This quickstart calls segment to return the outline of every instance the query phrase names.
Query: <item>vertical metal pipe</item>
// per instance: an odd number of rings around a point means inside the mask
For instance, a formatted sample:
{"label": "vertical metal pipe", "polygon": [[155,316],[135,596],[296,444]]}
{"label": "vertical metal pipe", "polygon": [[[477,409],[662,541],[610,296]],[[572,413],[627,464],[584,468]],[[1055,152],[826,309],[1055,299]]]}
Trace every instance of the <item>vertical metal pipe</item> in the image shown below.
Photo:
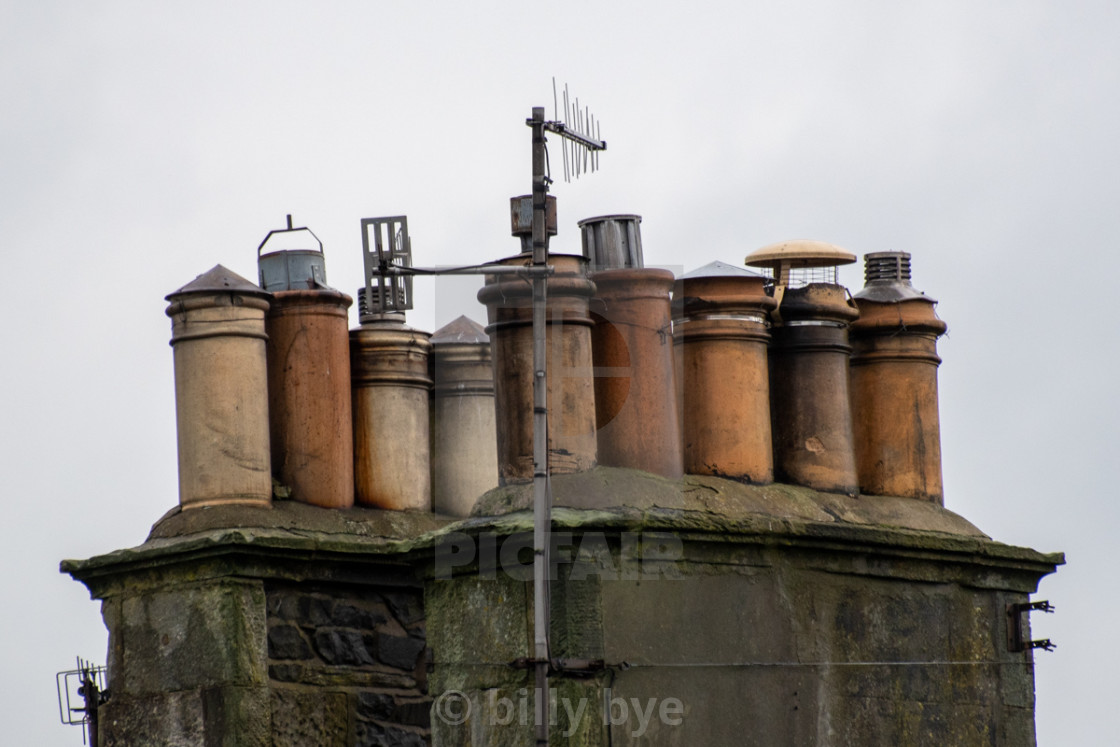
{"label": "vertical metal pipe", "polygon": [[[547,396],[545,329],[547,282],[543,274],[535,274],[533,280],[534,466],[534,630],[536,742],[538,746],[548,745],[548,631],[549,609],[547,572],[551,511],[548,491]],[[532,114],[533,265],[543,271],[547,264],[548,249],[545,214],[547,191],[545,167],[544,107],[533,107]]]}

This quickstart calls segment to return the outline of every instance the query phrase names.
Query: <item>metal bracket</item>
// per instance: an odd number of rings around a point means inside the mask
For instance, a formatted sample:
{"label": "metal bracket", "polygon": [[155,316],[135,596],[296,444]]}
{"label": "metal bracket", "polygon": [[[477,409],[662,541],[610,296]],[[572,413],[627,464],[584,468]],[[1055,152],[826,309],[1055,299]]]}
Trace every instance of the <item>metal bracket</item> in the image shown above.
{"label": "metal bracket", "polygon": [[1023,631],[1024,627],[1023,623],[1024,615],[1034,611],[1053,613],[1055,609],[1047,600],[1028,603],[1010,603],[1006,605],[1008,651],[1017,653],[1032,649],[1055,650],[1056,646],[1050,639],[1024,640]]}
{"label": "metal bracket", "polygon": [[550,673],[562,673],[580,676],[587,676],[607,668],[603,659],[561,658],[557,657],[545,660],[540,660],[528,657],[521,657],[509,663],[511,667],[517,669],[532,669],[538,664],[544,663],[548,665]]}

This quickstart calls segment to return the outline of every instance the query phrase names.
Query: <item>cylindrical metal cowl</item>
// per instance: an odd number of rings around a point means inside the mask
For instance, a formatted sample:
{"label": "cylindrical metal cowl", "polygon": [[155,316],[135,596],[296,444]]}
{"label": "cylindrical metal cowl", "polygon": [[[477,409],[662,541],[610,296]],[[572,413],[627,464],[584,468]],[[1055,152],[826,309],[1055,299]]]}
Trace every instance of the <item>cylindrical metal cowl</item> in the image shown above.
{"label": "cylindrical metal cowl", "polygon": [[591,271],[625,268],[643,268],[644,263],[640,231],[641,216],[630,214],[619,214],[588,218],[578,222],[581,233],[584,256],[589,259]]}
{"label": "cylindrical metal cowl", "polygon": [[432,511],[430,472],[430,420],[429,399],[432,383],[429,373],[430,334],[410,327],[388,316],[386,320],[364,324],[350,332],[353,415],[355,497],[358,505],[382,509]]}
{"label": "cylindrical metal cowl", "polygon": [[268,294],[257,286],[219,265],[166,298],[170,303],[166,312],[171,319],[175,377],[180,505],[185,508],[227,504],[270,505],[272,490],[269,442],[265,315],[269,307]]}
{"label": "cylindrical metal cowl", "polygon": [[347,310],[352,303],[351,297],[332,289],[277,291],[267,321],[268,334],[269,396],[273,467],[281,484],[289,488],[291,499],[321,507],[344,508],[353,506],[353,449],[350,398],[350,369]]}
{"label": "cylindrical metal cowl", "polygon": [[764,277],[721,263],[714,263],[678,280],[674,289],[674,339],[682,398],[682,432],[684,468],[688,474],[707,474],[762,485],[773,481],[773,450],[771,434],[770,391],[767,346],[769,341],[768,314],[776,305],[774,298],[766,294]]}
{"label": "cylindrical metal cowl", "polygon": [[[592,372],[591,325],[587,304],[595,289],[586,274],[586,259],[570,255],[550,255],[549,262],[556,270],[547,283],[546,363],[548,374],[549,441],[547,454],[552,475],[587,471],[596,465],[596,423]],[[506,275],[489,275],[477,298],[487,305],[494,371],[499,477],[501,484],[529,481],[533,476],[533,369],[532,288],[528,279]],[[522,254],[497,263],[509,266],[531,266],[533,256]]]}
{"label": "cylindrical metal cowl", "polygon": [[[851,325],[851,391],[856,458],[861,492],[870,494],[910,497],[943,503],[937,373],[940,361],[936,349],[937,338],[946,331],[946,324],[935,316],[934,300],[915,291],[909,284],[909,254],[881,254],[867,255],[869,283],[855,298],[861,317]],[[898,255],[907,277],[874,279],[875,259],[891,259]]]}
{"label": "cylindrical metal cowl", "polygon": [[683,471],[671,328],[670,292],[675,278],[669,270],[651,269],[608,269],[591,275],[597,291],[590,304],[595,325],[592,329],[592,345],[595,370],[594,385],[597,425],[598,464],[637,469],[673,478],[681,478]]}
{"label": "cylindrical metal cowl", "polygon": [[462,315],[432,335],[432,365],[434,385],[432,428],[432,503],[435,513],[464,517],[469,515],[478,497],[498,484],[493,372],[489,339],[482,326]]}
{"label": "cylindrical metal cowl", "polygon": [[771,419],[774,445],[775,479],[824,491],[851,494],[858,494],[849,391],[849,355],[848,326],[859,314],[843,286],[826,283],[814,283],[803,287],[786,289],[778,310],[781,322],[773,326],[770,354]]}

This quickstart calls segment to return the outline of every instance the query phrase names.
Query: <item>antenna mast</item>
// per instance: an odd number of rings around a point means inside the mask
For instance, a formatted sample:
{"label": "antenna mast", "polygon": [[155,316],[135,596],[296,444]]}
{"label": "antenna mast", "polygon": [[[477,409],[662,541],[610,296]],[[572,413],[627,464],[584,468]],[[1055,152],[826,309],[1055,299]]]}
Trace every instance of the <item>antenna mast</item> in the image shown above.
{"label": "antenna mast", "polygon": [[[560,135],[564,140],[565,180],[574,172],[576,177],[589,166],[593,171],[597,166],[597,152],[606,149],[606,143],[583,132],[583,126],[598,128],[589,112],[580,113],[577,98],[574,113],[569,107],[568,91],[565,85],[564,97],[566,118],[575,115],[576,127],[571,127],[561,120],[545,121],[545,107],[535,107],[526,123],[532,129],[532,220],[533,282],[533,343],[534,447],[533,459],[534,509],[534,637],[532,658],[535,670],[535,718],[537,747],[546,747],[549,743],[549,702],[548,678],[550,663],[549,629],[550,613],[549,585],[551,518],[551,495],[548,460],[548,427],[546,353],[546,319],[548,240],[546,221],[546,206],[549,183],[545,131]],[[556,91],[554,78],[554,107],[556,103]]]}

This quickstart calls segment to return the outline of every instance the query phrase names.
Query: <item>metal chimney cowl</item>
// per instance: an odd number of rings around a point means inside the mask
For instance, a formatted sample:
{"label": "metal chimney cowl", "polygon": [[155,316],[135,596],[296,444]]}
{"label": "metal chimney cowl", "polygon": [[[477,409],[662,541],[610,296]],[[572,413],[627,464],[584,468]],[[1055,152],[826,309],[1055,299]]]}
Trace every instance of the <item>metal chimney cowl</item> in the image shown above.
{"label": "metal chimney cowl", "polygon": [[589,260],[589,269],[593,272],[611,269],[644,267],[644,262],[640,230],[641,216],[634,214],[618,214],[593,217],[581,220],[577,224],[580,229],[584,256]]}

